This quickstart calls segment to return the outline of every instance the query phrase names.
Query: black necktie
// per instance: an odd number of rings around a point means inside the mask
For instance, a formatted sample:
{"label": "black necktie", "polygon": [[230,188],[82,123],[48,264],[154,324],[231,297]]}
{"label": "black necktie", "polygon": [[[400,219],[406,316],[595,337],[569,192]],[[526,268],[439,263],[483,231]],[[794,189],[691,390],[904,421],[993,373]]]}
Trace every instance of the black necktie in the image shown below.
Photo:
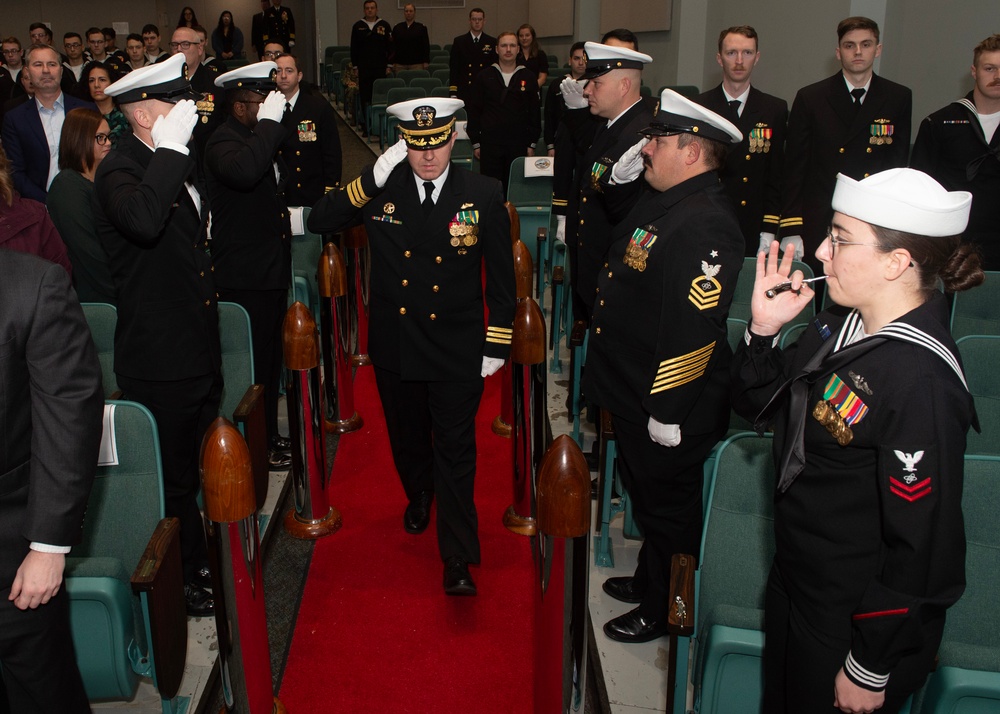
{"label": "black necktie", "polygon": [[739,116],[739,109],[741,104],[741,100],[730,100],[728,103],[734,115],[738,118]]}
{"label": "black necktie", "polygon": [[425,192],[425,197],[421,205],[422,205],[425,216],[429,216],[434,206],[433,195],[434,187],[434,183],[426,180],[423,184]]}
{"label": "black necktie", "polygon": [[475,45],[478,45],[479,41],[479,37],[473,37],[473,41]]}
{"label": "black necktie", "polygon": [[284,111],[284,113],[286,116],[290,114],[292,110],[292,107],[290,103],[286,101]]}
{"label": "black necktie", "polygon": [[862,98],[867,91],[863,88],[855,88],[850,92],[853,98],[853,102],[856,107],[860,107]]}

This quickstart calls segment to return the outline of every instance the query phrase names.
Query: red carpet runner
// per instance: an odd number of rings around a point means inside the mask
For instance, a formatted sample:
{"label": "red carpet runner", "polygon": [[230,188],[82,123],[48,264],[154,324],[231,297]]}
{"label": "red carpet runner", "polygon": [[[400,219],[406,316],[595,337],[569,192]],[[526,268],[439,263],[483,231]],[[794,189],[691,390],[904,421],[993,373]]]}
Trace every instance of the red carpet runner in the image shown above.
{"label": "red carpet runner", "polygon": [[476,491],[482,564],[470,568],[480,593],[475,597],[446,597],[442,588],[443,565],[438,554],[434,521],[421,536],[408,535],[401,526],[406,500],[393,466],[372,368],[358,369],[355,387],[357,407],[366,424],[360,432],[341,436],[333,469],[329,500],[343,513],[343,529],[316,544],[279,696],[290,714],[340,712],[434,714],[528,712],[532,710],[532,561],[528,539],[507,532],[500,520],[511,499],[510,442],[491,433],[490,424],[499,410],[499,374],[488,379],[477,420],[478,457]]}

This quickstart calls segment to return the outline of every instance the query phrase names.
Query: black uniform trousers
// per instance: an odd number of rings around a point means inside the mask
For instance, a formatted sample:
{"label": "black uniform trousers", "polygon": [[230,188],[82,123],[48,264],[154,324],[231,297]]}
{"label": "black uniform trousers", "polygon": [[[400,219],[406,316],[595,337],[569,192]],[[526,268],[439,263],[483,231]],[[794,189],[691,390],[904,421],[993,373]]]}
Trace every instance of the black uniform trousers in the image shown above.
{"label": "black uniform trousers", "polygon": [[76,661],[69,623],[69,601],[64,587],[46,604],[33,609],[21,610],[8,600],[11,587],[0,589],[0,657],[3,679],[0,683],[0,714],[77,714],[91,711]]}
{"label": "black uniform trousers", "polygon": [[277,414],[283,356],[282,327],[287,308],[287,290],[244,290],[219,288],[219,300],[240,304],[248,313],[251,327],[255,382],[264,386],[266,428],[269,442],[279,435]]}
{"label": "black uniform trousers", "polygon": [[[764,698],[762,711],[777,714],[796,714],[800,712],[837,714],[841,711],[833,706],[835,677],[844,664],[852,645],[851,613],[825,613],[805,612],[792,604],[778,565],[773,563],[769,576],[765,596],[766,642],[764,652]],[[925,682],[928,672],[932,670],[942,635],[945,619],[943,615],[930,620],[923,625],[924,646],[920,651],[903,657],[893,669],[885,690],[885,702],[879,713],[890,714],[897,712],[909,696]]]}
{"label": "black uniform trousers", "polygon": [[469,563],[480,563],[478,520],[474,500],[474,485],[476,466],[475,418],[483,391],[484,379],[448,381],[405,381],[396,373],[375,366],[376,381],[385,417],[394,463],[407,496],[412,500],[422,491],[433,491],[437,504],[437,530],[439,550],[443,561],[456,555]]}
{"label": "black uniform trousers", "polygon": [[155,418],[158,431],[164,478],[165,510],[167,517],[177,517],[180,522],[180,542],[184,582],[190,584],[195,570],[209,563],[202,517],[197,502],[197,496],[201,486],[199,468],[202,439],[211,422],[218,417],[223,385],[221,373],[174,381],[154,381],[137,379],[118,374],[117,379],[126,399],[138,402],[148,408]]}
{"label": "black uniform trousers", "polygon": [[671,559],[674,553],[684,553],[699,557],[703,517],[703,466],[706,458],[723,434],[724,430],[702,435],[682,433],[681,443],[675,447],[666,447],[651,440],[646,423],[639,424],[613,414],[613,422],[618,451],[618,470],[625,488],[630,496],[634,515],[644,536],[634,577],[636,589],[643,597],[638,611],[644,618],[664,622],[668,615]]}
{"label": "black uniform trousers", "polygon": [[480,147],[480,174],[498,179],[502,183],[503,197],[507,196],[510,168],[515,158],[525,155],[525,147],[521,144],[506,144],[491,142],[484,142]]}

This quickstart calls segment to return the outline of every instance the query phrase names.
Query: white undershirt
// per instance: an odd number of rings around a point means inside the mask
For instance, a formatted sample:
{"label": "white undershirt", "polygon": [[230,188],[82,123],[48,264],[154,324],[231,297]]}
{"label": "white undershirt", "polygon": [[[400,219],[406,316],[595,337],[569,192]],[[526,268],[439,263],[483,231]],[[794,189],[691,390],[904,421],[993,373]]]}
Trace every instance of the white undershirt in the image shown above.
{"label": "white undershirt", "polygon": [[977,112],[977,116],[982,127],[986,142],[990,143],[1000,123],[1000,112],[996,112],[992,114],[983,114]]}

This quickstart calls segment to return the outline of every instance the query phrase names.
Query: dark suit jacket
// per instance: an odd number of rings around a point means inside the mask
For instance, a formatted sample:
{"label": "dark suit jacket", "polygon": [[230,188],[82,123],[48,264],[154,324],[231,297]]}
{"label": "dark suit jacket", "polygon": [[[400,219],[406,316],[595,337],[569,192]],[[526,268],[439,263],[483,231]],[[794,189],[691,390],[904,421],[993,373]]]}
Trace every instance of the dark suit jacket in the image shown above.
{"label": "dark suit jacket", "polygon": [[485,68],[498,61],[496,46],[497,42],[496,38],[485,33],[481,34],[478,44],[474,43],[471,33],[466,33],[454,38],[450,56],[450,91],[452,95],[465,99],[477,74]]}
{"label": "dark suit jacket", "polygon": [[613,228],[625,215],[646,182],[641,178],[618,189],[614,202],[609,204],[598,181],[622,155],[629,148],[639,141],[638,131],[649,126],[654,114],[648,103],[640,99],[609,128],[605,128],[606,120],[599,121],[598,131],[590,147],[583,155],[577,166],[574,190],[570,193],[567,213],[566,242],[577,254],[576,273],[571,277],[576,291],[589,308],[593,308],[598,275],[613,239]]}
{"label": "dark suit jacket", "polygon": [[[824,238],[832,212],[830,207],[837,174],[841,173],[859,180],[870,174],[907,165],[911,128],[912,94],[910,89],[875,75],[860,108],[856,110],[842,73],[798,90],[789,118],[785,152],[781,230],[783,235],[802,235],[807,260],[813,260],[815,251]],[[875,134],[891,132],[890,141]]]}
{"label": "dark suit jacket", "polygon": [[[370,167],[346,187],[324,196],[311,212],[308,223],[311,232],[330,234],[362,217],[368,233],[372,254],[369,352],[375,366],[400,374],[403,380],[449,381],[479,378],[483,356],[508,358],[514,310],[514,277],[509,222],[499,182],[452,165],[440,195],[430,215],[425,218],[412,170],[405,162],[394,170],[383,189],[377,189]],[[484,328],[482,265],[486,268],[485,297],[489,324]],[[477,231],[462,236],[458,229],[463,226]]]}
{"label": "dark suit jacket", "polygon": [[694,100],[733,122],[743,134],[743,142],[731,148],[720,174],[724,184],[734,203],[746,245],[746,256],[756,255],[761,231],[777,235],[781,208],[781,175],[784,158],[785,133],[788,115],[787,103],[782,99],[763,93],[752,86],[741,116],[730,108],[721,84],[714,89],[697,96]]}
{"label": "dark suit jacket", "polygon": [[282,118],[282,124],[287,128],[287,135],[278,153],[289,170],[289,178],[285,187],[286,204],[290,206],[312,206],[327,192],[339,186],[342,173],[342,153],[337,122],[333,108],[327,100],[300,87],[300,92],[293,110]]}
{"label": "dark suit jacket", "polygon": [[255,54],[251,61],[257,61],[262,57],[264,46],[264,35],[266,31],[266,23],[265,12],[259,12],[252,15],[251,36],[251,43],[254,49]]}
{"label": "dark suit jacket", "polygon": [[[28,101],[5,113],[2,134],[2,143],[11,165],[15,188],[24,196],[44,203],[46,199],[46,186],[48,177],[50,157],[49,148],[39,114],[36,101]],[[68,112],[75,108],[82,107],[96,110],[96,106],[91,102],[83,101],[63,92],[64,111]]]}
{"label": "dark suit jacket", "polygon": [[9,588],[31,542],[67,546],[79,543],[85,510],[95,473],[102,430],[103,396],[100,366],[87,324],[64,268],[32,255],[0,250],[0,372],[0,491],[0,589]]}
{"label": "dark suit jacket", "polygon": [[[118,295],[118,320],[115,338],[115,372],[132,378],[156,381],[175,381],[216,373],[221,365],[216,289],[205,237],[208,215],[207,192],[196,171],[195,158],[166,148],[153,152],[133,134],[127,134],[100,164],[95,180],[96,197],[95,216],[98,232],[109,259]],[[202,200],[197,208],[184,182],[194,184]]]}
{"label": "dark suit jacket", "polygon": [[[583,386],[588,397],[617,416],[644,425],[650,415],[663,424],[680,424],[682,435],[711,433],[729,419],[729,367],[733,358],[727,339],[727,318],[739,272],[744,263],[743,242],[731,203],[715,172],[710,170],[661,193],[648,191],[614,230],[607,269],[601,271],[599,282],[601,299],[594,309]],[[625,262],[631,242],[645,243],[645,255],[641,262]]]}
{"label": "dark suit jacket", "polygon": [[426,26],[419,22],[414,22],[408,26],[405,21],[396,25],[392,31],[393,56],[392,62],[396,64],[404,64],[408,65],[424,63],[429,63],[430,59],[429,37]]}
{"label": "dark suit jacket", "polygon": [[205,174],[213,212],[213,231],[211,247],[216,283],[220,288],[250,290],[287,290],[291,276],[290,221],[283,193],[287,172],[284,162],[278,161],[283,176],[280,186],[275,176],[274,162],[278,147],[286,135],[286,129],[279,123],[269,120],[260,121],[252,131],[231,116],[208,140],[205,158]]}

